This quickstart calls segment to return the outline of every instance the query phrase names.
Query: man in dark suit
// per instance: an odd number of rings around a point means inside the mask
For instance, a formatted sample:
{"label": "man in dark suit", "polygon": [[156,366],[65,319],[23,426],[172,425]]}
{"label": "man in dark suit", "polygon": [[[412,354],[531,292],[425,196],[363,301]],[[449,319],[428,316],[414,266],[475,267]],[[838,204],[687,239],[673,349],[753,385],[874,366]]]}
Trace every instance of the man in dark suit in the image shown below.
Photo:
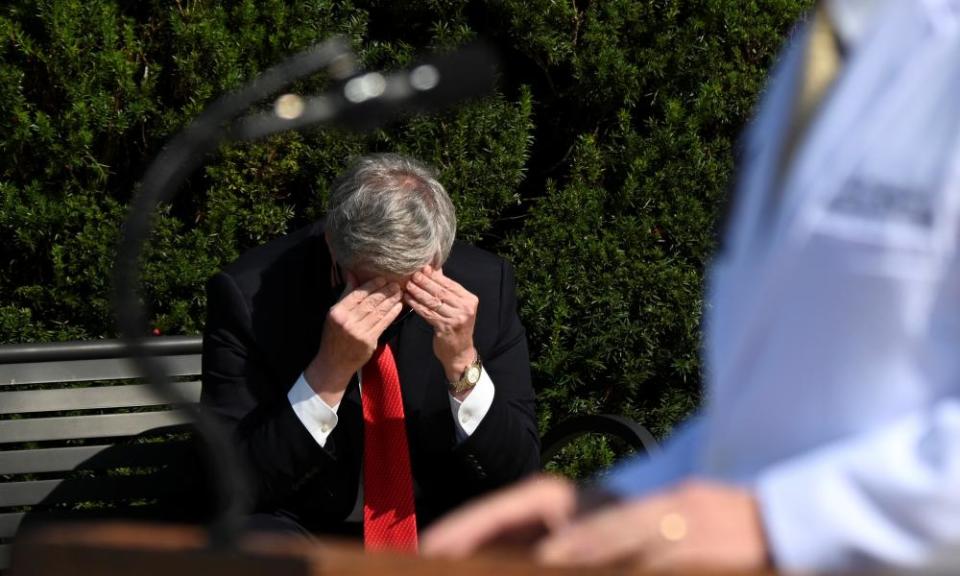
{"label": "man in dark suit", "polygon": [[512,268],[505,261],[480,249],[454,242],[456,221],[452,202],[429,170],[417,162],[395,154],[361,157],[333,186],[326,219],[252,250],[212,278],[208,285],[208,314],[204,340],[202,404],[230,426],[253,473],[255,512],[311,533],[355,533],[363,523],[367,547],[416,549],[416,530],[467,499],[520,478],[538,468],[539,448],[525,332],[518,317]]}

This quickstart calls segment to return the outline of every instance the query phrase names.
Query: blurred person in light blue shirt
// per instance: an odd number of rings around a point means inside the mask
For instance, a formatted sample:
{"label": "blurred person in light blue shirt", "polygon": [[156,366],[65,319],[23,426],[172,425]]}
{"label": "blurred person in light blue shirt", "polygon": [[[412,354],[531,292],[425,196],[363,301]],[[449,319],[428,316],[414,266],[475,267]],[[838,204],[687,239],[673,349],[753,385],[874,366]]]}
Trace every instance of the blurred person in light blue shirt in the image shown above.
{"label": "blurred person in light blue shirt", "polygon": [[705,339],[708,396],[703,408],[676,431],[661,454],[624,463],[584,492],[563,480],[541,477],[454,513],[424,536],[424,553],[460,557],[516,531],[543,530],[534,550],[542,561],[570,565],[633,561],[644,567],[826,570],[930,566],[946,546],[960,541],[960,82],[960,0],[824,0],[797,30],[781,57],[757,113],[744,137],[736,194],[722,248],[710,269]]}

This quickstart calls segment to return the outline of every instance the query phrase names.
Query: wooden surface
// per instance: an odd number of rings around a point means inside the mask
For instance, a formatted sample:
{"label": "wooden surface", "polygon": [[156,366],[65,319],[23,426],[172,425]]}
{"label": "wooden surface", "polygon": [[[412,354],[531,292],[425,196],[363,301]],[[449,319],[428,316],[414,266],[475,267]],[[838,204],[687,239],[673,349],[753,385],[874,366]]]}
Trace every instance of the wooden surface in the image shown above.
{"label": "wooden surface", "polygon": [[187,576],[195,574],[206,576],[318,576],[322,575],[373,576],[573,576],[584,575],[611,576],[631,573],[626,569],[566,569],[538,566],[519,556],[508,554],[488,555],[457,561],[426,559],[413,555],[385,553],[365,553],[357,543],[332,540],[309,542],[301,538],[291,538],[275,535],[261,535],[245,538],[239,550],[219,551],[206,548],[206,533],[195,527],[172,526],[111,522],[84,525],[70,524],[51,526],[21,536],[14,547],[11,576],[48,576],[66,574],[144,576]]}

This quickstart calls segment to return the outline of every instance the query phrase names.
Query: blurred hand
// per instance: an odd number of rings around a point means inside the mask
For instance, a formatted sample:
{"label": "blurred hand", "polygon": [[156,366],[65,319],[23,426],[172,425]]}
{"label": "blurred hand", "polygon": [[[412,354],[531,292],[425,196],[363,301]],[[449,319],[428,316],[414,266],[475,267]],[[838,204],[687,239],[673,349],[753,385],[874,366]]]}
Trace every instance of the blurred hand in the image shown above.
{"label": "blurred hand", "polygon": [[540,475],[509,488],[473,502],[451,513],[435,524],[423,534],[420,543],[420,550],[423,555],[456,558],[462,558],[488,546],[528,545],[549,533],[558,531],[570,522],[576,508],[576,489],[573,483],[561,478]]}
{"label": "blurred hand", "polygon": [[433,349],[436,356],[444,368],[448,381],[459,380],[469,365],[478,356],[472,341],[479,302],[478,298],[458,283],[446,277],[441,270],[426,266],[412,276],[405,289],[404,301],[434,329]]}
{"label": "blurred hand", "polygon": [[383,332],[398,315],[402,309],[402,291],[398,283],[389,283],[383,278],[375,278],[354,289],[355,279],[348,271],[347,276],[347,294],[329,310],[324,323],[320,347],[317,354],[305,371],[306,380],[328,405],[333,406],[339,402],[352,376],[369,360],[376,348],[378,339]]}
{"label": "blurred hand", "polygon": [[636,500],[617,503],[581,518],[546,537],[536,547],[535,554],[540,561],[548,564],[574,566],[629,564],[645,570],[665,570],[758,571],[769,567],[769,555],[756,500],[748,490],[711,482],[691,481],[669,490]]}
{"label": "blurred hand", "polygon": [[646,498],[615,503],[574,519],[577,491],[572,483],[558,478],[539,477],[475,502],[449,515],[427,530],[421,541],[421,550],[424,555],[461,558],[487,547],[534,541],[533,552],[539,562],[552,565],[575,566],[629,565],[642,570],[662,570],[757,571],[770,567],[769,554],[755,498],[745,489],[708,482],[692,481]]}

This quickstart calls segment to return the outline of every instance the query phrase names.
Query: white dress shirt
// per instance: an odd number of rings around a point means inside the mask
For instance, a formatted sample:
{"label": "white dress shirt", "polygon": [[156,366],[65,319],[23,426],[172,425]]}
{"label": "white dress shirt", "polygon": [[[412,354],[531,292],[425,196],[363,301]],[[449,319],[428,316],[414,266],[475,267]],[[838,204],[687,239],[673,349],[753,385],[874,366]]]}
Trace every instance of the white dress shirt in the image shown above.
{"label": "white dress shirt", "polygon": [[[326,440],[338,423],[337,411],[340,404],[332,407],[326,404],[307,382],[302,373],[288,393],[288,399],[295,413],[311,435],[321,447],[325,446]],[[462,402],[453,396],[449,395],[450,406],[454,420],[457,439],[462,442],[474,432],[488,411],[494,399],[495,387],[486,371],[482,369],[480,379],[476,385]]]}
{"label": "white dress shirt", "polygon": [[[298,418],[317,443],[324,448],[327,439],[338,423],[337,411],[340,403],[331,407],[319,397],[302,374],[288,392],[288,400]],[[474,433],[492,404],[496,388],[485,369],[481,368],[481,377],[477,384],[462,402],[453,396],[448,394],[454,422],[454,430],[459,443]],[[358,486],[357,497],[353,509],[346,519],[347,522],[361,522],[363,518],[363,504],[364,500],[363,481]],[[362,380],[357,383],[362,387]],[[357,372],[358,381],[361,375]]]}

